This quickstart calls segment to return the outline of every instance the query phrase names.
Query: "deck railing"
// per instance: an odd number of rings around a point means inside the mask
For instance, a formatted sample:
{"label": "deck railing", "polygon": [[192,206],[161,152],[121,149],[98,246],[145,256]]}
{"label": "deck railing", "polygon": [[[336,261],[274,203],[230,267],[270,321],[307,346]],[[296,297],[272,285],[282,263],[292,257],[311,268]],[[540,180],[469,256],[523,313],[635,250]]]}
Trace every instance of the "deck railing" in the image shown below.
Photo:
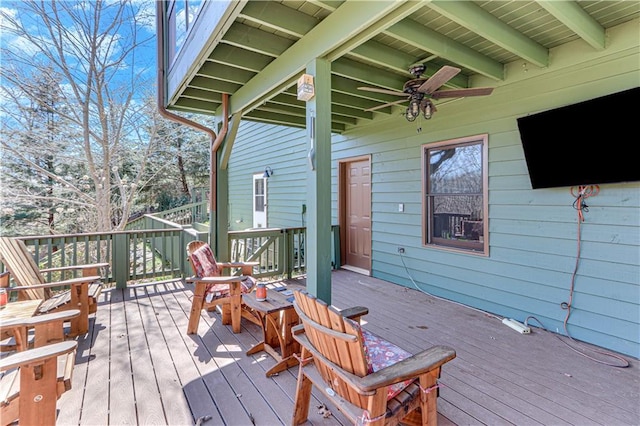
{"label": "deck railing", "polygon": [[[41,269],[92,263],[108,263],[109,267],[103,273],[105,282],[123,288],[130,282],[141,282],[181,277],[186,269],[186,256],[184,255],[185,237],[182,227],[169,226],[156,229],[152,228],[115,232],[72,234],[25,237],[20,237],[30,249]],[[62,276],[58,273],[46,272],[44,278],[50,282],[74,277],[72,275]],[[151,223],[158,225],[158,221],[154,219]]]}
{"label": "deck railing", "polygon": [[[104,273],[104,280],[109,285],[124,288],[130,284],[186,277],[192,274],[185,252],[186,244],[194,239],[208,241],[208,231],[206,227],[196,224],[185,226],[151,215],[137,219],[134,227],[125,231],[58,235],[20,237],[31,250],[41,269],[92,263],[108,263],[109,267]],[[229,232],[229,261],[256,261],[260,264],[254,268],[254,275],[258,278],[289,278],[306,273],[306,227],[259,229]],[[333,226],[334,243],[332,266],[339,265],[339,255],[338,228]],[[74,277],[48,272],[44,275],[47,281],[55,281]],[[0,272],[4,270],[4,265],[0,265]]]}
{"label": "deck railing", "polygon": [[253,272],[256,277],[286,276],[288,278],[305,273],[306,268],[305,255],[305,242],[306,228],[279,228],[277,229],[260,229],[241,231],[229,231],[230,255],[234,261],[258,261],[260,265],[259,270]]}
{"label": "deck railing", "polygon": [[[209,215],[207,199],[207,193],[203,188],[194,190],[194,202],[171,209],[153,213],[149,213],[151,216],[169,221],[174,224],[185,225],[191,225],[197,223],[202,223],[208,221]],[[126,229],[141,229],[141,227],[146,226],[145,214],[140,216],[128,222]]]}

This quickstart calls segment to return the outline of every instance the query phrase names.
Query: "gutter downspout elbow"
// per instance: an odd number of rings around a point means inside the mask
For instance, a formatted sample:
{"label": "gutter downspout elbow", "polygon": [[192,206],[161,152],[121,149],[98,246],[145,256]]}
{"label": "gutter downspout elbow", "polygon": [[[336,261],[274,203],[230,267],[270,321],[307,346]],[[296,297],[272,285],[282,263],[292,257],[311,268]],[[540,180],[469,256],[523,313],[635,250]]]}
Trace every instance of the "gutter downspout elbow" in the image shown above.
{"label": "gutter downspout elbow", "polygon": [[221,145],[226,135],[228,130],[229,118],[229,95],[226,93],[222,93],[223,118],[223,124],[220,130],[218,135],[215,139],[212,144],[212,154],[217,152]]}
{"label": "gutter downspout elbow", "polygon": [[215,139],[212,139],[211,147],[210,180],[210,192],[211,190],[210,205],[211,211],[217,211],[217,152],[221,145],[227,133],[229,120],[228,117],[228,93],[222,93],[223,115],[223,124],[218,135]]}
{"label": "gutter downspout elbow", "polygon": [[157,107],[161,116],[175,122],[189,126],[197,130],[207,133],[210,137],[211,156],[210,169],[210,213],[215,212],[217,207],[216,202],[217,198],[216,193],[217,181],[216,177],[217,169],[217,161],[216,154],[224,139],[228,130],[228,94],[223,94],[222,100],[223,104],[223,125],[219,134],[207,127],[186,118],[170,112],[165,108],[165,74],[164,70],[165,36],[164,19],[165,17],[164,0],[156,0],[157,49]]}

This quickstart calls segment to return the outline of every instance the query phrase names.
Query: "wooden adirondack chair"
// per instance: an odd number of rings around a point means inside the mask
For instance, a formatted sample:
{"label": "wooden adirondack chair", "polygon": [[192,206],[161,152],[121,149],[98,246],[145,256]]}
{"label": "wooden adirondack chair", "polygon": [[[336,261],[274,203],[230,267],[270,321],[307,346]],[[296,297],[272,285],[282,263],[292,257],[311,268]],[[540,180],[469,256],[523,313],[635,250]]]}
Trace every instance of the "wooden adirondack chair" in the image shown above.
{"label": "wooden adirondack chair", "polygon": [[313,384],[347,417],[355,424],[385,425],[410,424],[437,425],[437,382],[443,364],[455,358],[456,354],[453,349],[443,346],[436,346],[413,355],[365,330],[356,322],[342,315],[340,311],[307,293],[296,289],[294,305],[302,323],[294,328],[294,337],[301,345],[300,363],[292,424],[299,425],[307,420]]}
{"label": "wooden adirondack chair", "polygon": [[[192,241],[187,246],[188,259],[193,271],[194,276],[187,278],[186,282],[193,282],[195,286],[188,326],[187,334],[196,334],[202,309],[212,310],[219,306],[222,310],[222,323],[226,325],[231,324],[234,333],[239,333],[241,329],[241,319],[245,318],[256,324],[261,325],[260,317],[242,302],[242,293],[248,293],[254,290],[256,286],[256,281],[252,276],[252,268],[260,263],[256,262],[217,262],[211,248],[205,241]],[[222,274],[225,269],[239,269],[242,275],[236,276]]]}
{"label": "wooden adirondack chair", "polygon": [[[109,267],[109,263],[102,263],[68,266],[56,268],[40,269],[24,242],[16,238],[0,237],[0,260],[5,266],[17,286],[22,286],[26,290],[19,290],[18,300],[31,300],[40,299],[44,300],[39,309],[41,314],[71,309],[80,309],[80,315],[71,321],[70,336],[74,337],[88,332],[89,324],[89,315],[97,312],[97,299],[103,287],[101,277],[98,273],[99,269]],[[53,282],[46,282],[43,274],[49,272],[63,272],[81,270],[82,277]],[[58,288],[68,286],[67,290],[54,292],[51,288]]]}
{"label": "wooden adirondack chair", "polygon": [[77,341],[65,341],[24,351],[16,352],[0,360],[0,420],[2,426],[12,424],[17,421],[22,425],[36,426],[41,425],[56,425],[57,401],[63,393],[71,388],[71,381],[77,345]]}

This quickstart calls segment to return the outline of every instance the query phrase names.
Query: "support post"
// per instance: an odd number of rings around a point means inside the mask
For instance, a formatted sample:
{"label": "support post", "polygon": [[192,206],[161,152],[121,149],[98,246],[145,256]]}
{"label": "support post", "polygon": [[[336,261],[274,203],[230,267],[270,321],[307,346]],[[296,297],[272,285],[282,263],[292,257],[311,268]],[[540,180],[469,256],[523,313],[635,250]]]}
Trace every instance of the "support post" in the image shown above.
{"label": "support post", "polygon": [[307,65],[307,73],[314,76],[314,97],[307,101],[306,110],[307,126],[308,161],[307,183],[308,187],[307,204],[308,221],[307,226],[307,278],[306,285],[308,291],[328,304],[331,304],[331,63],[325,59],[317,58]]}

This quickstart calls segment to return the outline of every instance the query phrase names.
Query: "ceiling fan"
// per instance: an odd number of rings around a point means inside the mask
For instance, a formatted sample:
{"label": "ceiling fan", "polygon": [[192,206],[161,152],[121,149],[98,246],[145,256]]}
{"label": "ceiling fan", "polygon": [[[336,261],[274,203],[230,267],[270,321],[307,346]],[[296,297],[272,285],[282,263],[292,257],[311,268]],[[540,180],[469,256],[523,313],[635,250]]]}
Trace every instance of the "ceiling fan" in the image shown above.
{"label": "ceiling fan", "polygon": [[422,63],[411,67],[409,71],[415,78],[408,81],[404,84],[402,91],[385,89],[370,87],[358,87],[359,90],[374,92],[399,96],[405,98],[398,101],[387,103],[371,108],[366,109],[365,111],[374,111],[388,106],[400,104],[409,101],[409,104],[405,113],[405,117],[408,121],[412,122],[422,113],[425,119],[430,119],[436,110],[435,106],[431,100],[435,99],[490,95],[494,89],[489,87],[445,90],[437,90],[462,70],[452,66],[445,65],[428,79],[420,78],[426,68]]}

